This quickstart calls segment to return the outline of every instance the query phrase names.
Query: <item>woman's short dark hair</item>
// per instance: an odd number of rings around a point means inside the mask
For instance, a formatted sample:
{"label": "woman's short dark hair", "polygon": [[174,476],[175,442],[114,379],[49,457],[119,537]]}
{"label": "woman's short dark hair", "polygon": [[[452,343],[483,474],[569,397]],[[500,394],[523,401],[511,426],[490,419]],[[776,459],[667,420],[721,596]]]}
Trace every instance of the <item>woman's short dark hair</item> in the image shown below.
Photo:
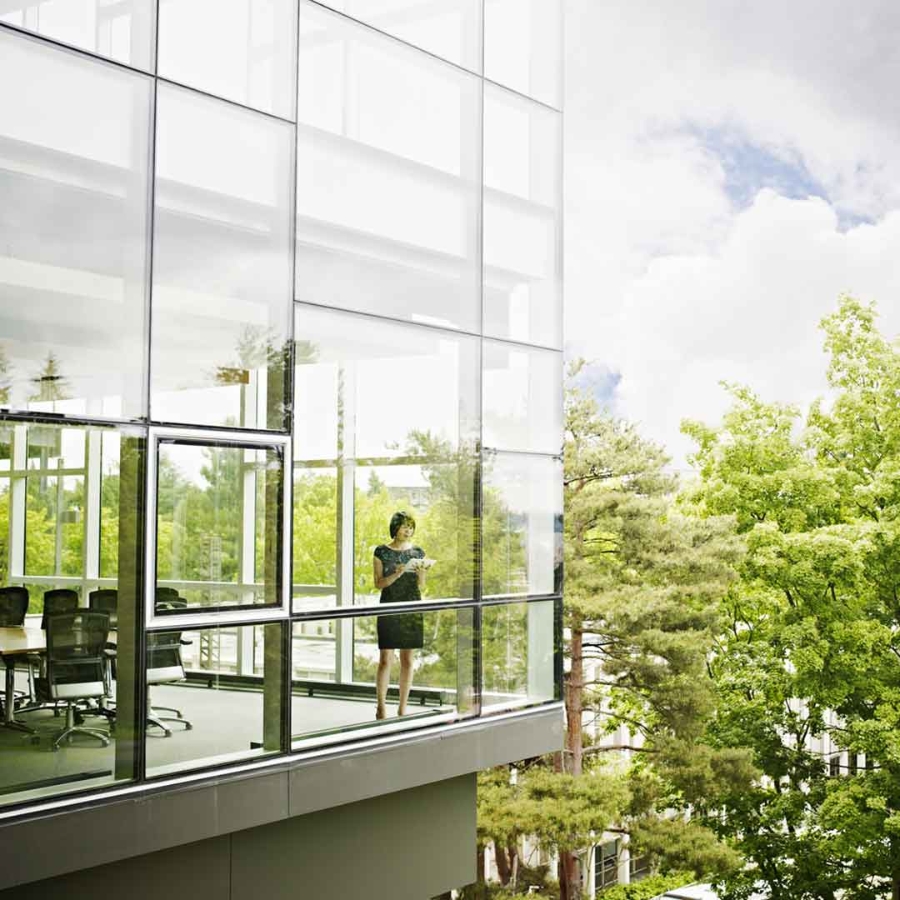
{"label": "woman's short dark hair", "polygon": [[416,526],[416,522],[413,516],[403,511],[397,511],[391,518],[389,528],[389,532],[392,539],[395,537],[400,527],[405,525],[410,526],[415,530]]}

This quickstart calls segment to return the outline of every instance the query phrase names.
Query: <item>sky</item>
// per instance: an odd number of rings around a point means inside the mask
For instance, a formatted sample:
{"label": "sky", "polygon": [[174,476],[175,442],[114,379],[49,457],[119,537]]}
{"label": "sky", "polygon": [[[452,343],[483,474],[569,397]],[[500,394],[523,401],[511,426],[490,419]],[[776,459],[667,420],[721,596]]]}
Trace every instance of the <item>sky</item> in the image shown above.
{"label": "sky", "polygon": [[882,331],[893,338],[900,329],[900,6],[895,0],[678,0],[566,0],[565,170],[565,274],[567,357],[584,356],[595,363],[591,384],[599,398],[667,448],[676,468],[687,468],[691,444],[678,430],[685,417],[716,423],[728,404],[721,380],[748,384],[765,398],[804,405],[826,393],[826,363],[818,324],[845,291],[878,305]]}

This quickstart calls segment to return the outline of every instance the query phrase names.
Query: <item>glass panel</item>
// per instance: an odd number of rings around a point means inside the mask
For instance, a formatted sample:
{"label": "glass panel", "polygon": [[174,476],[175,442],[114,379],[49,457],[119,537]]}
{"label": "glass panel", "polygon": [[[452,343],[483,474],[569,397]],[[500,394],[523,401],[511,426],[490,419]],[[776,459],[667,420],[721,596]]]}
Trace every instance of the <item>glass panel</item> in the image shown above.
{"label": "glass panel", "polygon": [[175,771],[257,757],[279,752],[282,744],[282,636],[285,625],[278,623],[263,625],[244,625],[181,631],[152,632],[147,634],[147,675],[149,706],[146,745],[148,775],[161,775]]}
{"label": "glass panel", "polygon": [[284,429],[291,305],[290,194],[293,129],[290,125],[167,85],[158,86],[157,171],[154,264],[151,416],[157,421]]}
{"label": "glass panel", "polygon": [[157,613],[164,614],[280,603],[283,476],[281,451],[277,448],[257,448],[165,442],[159,445],[157,477]]}
{"label": "glass panel", "polygon": [[46,575],[81,576],[83,571],[84,477],[39,476],[27,478],[26,575]]}
{"label": "glass panel", "polygon": [[419,538],[428,542],[428,555],[436,560],[428,596],[447,599],[473,596],[475,513],[475,451],[478,435],[478,339],[430,328],[387,322],[299,305],[296,312],[295,437],[294,560],[295,610],[373,601],[372,554],[375,547],[390,540],[388,525],[393,512],[405,507],[417,517]]}
{"label": "glass panel", "polygon": [[478,223],[480,200],[480,80],[315,5],[301,5],[298,122],[297,236],[296,299],[478,332],[480,325],[480,247]]}
{"label": "glass panel", "polygon": [[225,98],[287,118],[293,118],[295,91],[296,4],[288,0],[203,0],[159,0],[159,75]]}
{"label": "glass panel", "polygon": [[484,334],[553,347],[562,347],[561,208],[562,167],[560,114],[488,84],[485,88],[484,156],[485,168],[484,219]]}
{"label": "glass panel", "polygon": [[120,472],[120,436],[114,432],[107,432],[102,435],[101,450],[100,517],[100,577],[105,578],[115,578],[117,573],[119,536]]}
{"label": "glass panel", "polygon": [[445,462],[440,459],[417,465],[357,466],[356,474],[354,537],[355,541],[355,602],[359,604],[378,603],[381,595],[374,585],[373,554],[377,548],[391,543],[390,522],[395,513],[402,511],[415,522],[415,531],[411,538],[414,551],[427,560],[428,570],[421,580],[420,595],[429,600],[448,600],[467,599],[474,596],[476,532],[475,505],[475,468],[472,458],[456,457]]}
{"label": "glass panel", "polygon": [[295,745],[318,741],[345,740],[349,734],[374,728],[384,731],[425,726],[450,721],[473,712],[474,618],[472,608],[339,619],[313,620],[293,623],[292,732]]}
{"label": "glass panel", "polygon": [[484,69],[485,77],[557,108],[562,106],[562,0],[484,0]]}
{"label": "glass panel", "polygon": [[485,341],[483,345],[483,441],[486,448],[555,454],[561,453],[562,445],[562,355],[556,352]]}
{"label": "glass panel", "polygon": [[483,548],[483,595],[550,594],[561,590],[562,563],[562,462],[555,458],[521,455],[488,454],[485,458],[483,472],[482,544]]}
{"label": "glass panel", "polygon": [[554,617],[554,600],[486,606],[482,610],[482,712],[551,701],[556,698],[554,655],[555,638]]}
{"label": "glass panel", "polygon": [[295,611],[335,606],[337,601],[337,562],[339,525],[337,517],[338,480],[336,468],[307,468],[295,467],[293,489],[293,604]]}
{"label": "glass panel", "polygon": [[146,302],[150,80],[0,29],[0,84],[15,84],[17,89],[0,91],[0,406],[45,412],[131,418],[144,415],[144,323]]}
{"label": "glass panel", "polygon": [[321,0],[324,4],[396,37],[475,72],[481,71],[481,0],[441,0],[440,4],[431,0]]}
{"label": "glass panel", "polygon": [[[133,729],[135,649],[133,637],[115,632],[121,611],[134,611],[140,601],[138,523],[143,521],[142,483],[146,438],[141,434],[107,429],[0,423],[2,453],[15,463],[0,480],[0,587],[25,588],[29,614],[21,625],[10,623],[0,629],[0,649],[7,678],[1,687],[5,712],[0,724],[0,804],[39,799],[77,789],[93,788],[134,777]],[[102,473],[104,464],[123,486],[106,505],[131,538],[106,549],[110,570],[119,577],[102,580],[103,594],[98,605],[98,559],[104,524],[99,514]],[[29,467],[34,451],[44,455],[42,467]],[[113,437],[104,456],[100,451],[104,439]],[[78,648],[77,661],[73,662],[72,648]],[[117,729],[110,728],[118,713]],[[82,469],[73,475],[75,463]]]}
{"label": "glass panel", "polygon": [[141,69],[152,70],[155,14],[154,0],[129,0],[125,2],[111,2],[107,0],[4,0],[0,13],[0,21],[29,30],[57,41],[63,42]]}

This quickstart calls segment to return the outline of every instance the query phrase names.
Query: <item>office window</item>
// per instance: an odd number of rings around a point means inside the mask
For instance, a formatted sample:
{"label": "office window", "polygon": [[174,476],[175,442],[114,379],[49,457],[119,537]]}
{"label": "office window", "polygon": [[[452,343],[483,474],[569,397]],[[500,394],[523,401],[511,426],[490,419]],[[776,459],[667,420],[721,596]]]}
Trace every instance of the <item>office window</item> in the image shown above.
{"label": "office window", "polygon": [[561,0],[484,0],[484,73],[487,78],[557,108],[562,108],[562,65],[563,33]]}
{"label": "office window", "polygon": [[[123,534],[136,536],[144,513],[141,461],[146,451],[146,438],[140,430],[0,421],[0,590],[17,592],[27,603],[21,625],[2,628],[0,649],[12,680],[2,685],[5,725],[0,730],[0,805],[102,786],[134,777],[134,759],[126,721],[118,731],[111,729],[113,701],[123,711],[133,705],[136,649],[131,633],[116,634],[120,615],[134,615],[142,589],[137,577],[142,549],[131,536],[106,548],[108,575],[100,575],[100,548],[107,530],[124,525]],[[78,665],[72,663],[72,646],[77,648]],[[74,697],[69,710],[66,697]]]}
{"label": "office window", "polygon": [[[474,612],[469,608],[332,619],[311,619],[293,622],[292,735],[296,747],[342,739],[377,728],[381,732],[439,724],[474,712]],[[383,655],[382,675],[378,674]]]}
{"label": "office window", "polygon": [[7,23],[129,65],[152,72],[153,66],[155,0],[129,0],[125,2],[110,2],[106,0],[6,0],[0,8],[0,23]]}
{"label": "office window", "polygon": [[254,758],[281,751],[283,730],[282,691],[283,622],[260,625],[236,625],[190,630],[155,631],[147,633],[146,672],[148,691],[148,717],[146,733],[147,775],[158,776],[197,767]]}
{"label": "office window", "polygon": [[482,608],[481,640],[482,644],[482,711],[495,711],[554,700],[557,696],[554,678],[554,600],[491,605]]}
{"label": "office window", "polygon": [[0,189],[0,408],[96,417],[134,418],[144,415],[144,330],[147,267],[148,173],[151,83],[147,78],[52,47],[7,30],[0,30]]}
{"label": "office window", "polygon": [[562,448],[562,357],[557,353],[485,340],[483,347],[483,439],[485,448],[525,452],[559,454]]}
{"label": "office window", "polygon": [[159,442],[156,463],[156,531],[155,614],[160,616],[208,612],[251,606],[280,606],[282,601],[284,516],[284,448],[280,446],[254,446],[203,440],[164,438]]}
{"label": "office window", "polygon": [[841,773],[841,758],[840,754],[830,756],[828,761],[829,769],[829,775],[833,777],[839,776]]}
{"label": "office window", "polygon": [[482,595],[550,594],[561,590],[563,541],[562,526],[562,462],[557,458],[512,454],[493,453],[485,455],[483,471],[482,532],[483,555],[482,566]]}
{"label": "office window", "polygon": [[487,335],[557,348],[562,347],[562,279],[561,202],[562,190],[561,115],[495,86],[485,85],[484,106],[484,330]]}
{"label": "office window", "polygon": [[594,861],[595,891],[599,891],[618,883],[618,863],[619,841],[613,840],[594,847]]}
{"label": "office window", "polygon": [[478,340],[437,329],[381,321],[368,317],[298,305],[296,311],[294,560],[295,609],[378,602],[371,575],[373,549],[391,540],[389,525],[392,514],[404,509],[416,517],[416,539],[435,562],[429,577],[429,599],[461,599],[473,597],[475,538],[476,443],[478,434]]}
{"label": "office window", "polygon": [[155,237],[154,247],[151,414],[154,421],[282,430],[285,426],[291,303],[290,194],[293,128],[288,124],[162,83],[158,90]]}
{"label": "office window", "polygon": [[353,18],[477,73],[481,71],[482,18],[480,0],[443,0],[439,4],[429,0],[323,0],[324,4]]}
{"label": "office window", "polygon": [[480,331],[480,79],[310,3],[302,3],[300,13],[300,67],[298,80],[297,233],[296,299],[324,305],[342,307],[474,332]]}
{"label": "office window", "polygon": [[296,73],[296,4],[289,0],[187,0],[159,0],[159,75],[222,97],[286,118],[293,118],[295,94],[294,81]]}

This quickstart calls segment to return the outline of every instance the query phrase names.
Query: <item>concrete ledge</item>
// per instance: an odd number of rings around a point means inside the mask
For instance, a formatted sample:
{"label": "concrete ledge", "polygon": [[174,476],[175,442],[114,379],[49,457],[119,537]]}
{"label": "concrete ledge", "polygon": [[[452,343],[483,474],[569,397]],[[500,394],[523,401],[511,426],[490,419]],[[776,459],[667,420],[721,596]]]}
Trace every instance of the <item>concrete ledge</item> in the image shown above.
{"label": "concrete ledge", "polygon": [[563,719],[560,704],[517,713],[463,722],[442,728],[331,749],[315,755],[286,757],[242,771],[226,771],[187,782],[136,785],[110,796],[100,795],[21,818],[10,819],[0,825],[0,889],[240,831],[309,813],[464,775],[494,765],[554,751],[562,747]]}

